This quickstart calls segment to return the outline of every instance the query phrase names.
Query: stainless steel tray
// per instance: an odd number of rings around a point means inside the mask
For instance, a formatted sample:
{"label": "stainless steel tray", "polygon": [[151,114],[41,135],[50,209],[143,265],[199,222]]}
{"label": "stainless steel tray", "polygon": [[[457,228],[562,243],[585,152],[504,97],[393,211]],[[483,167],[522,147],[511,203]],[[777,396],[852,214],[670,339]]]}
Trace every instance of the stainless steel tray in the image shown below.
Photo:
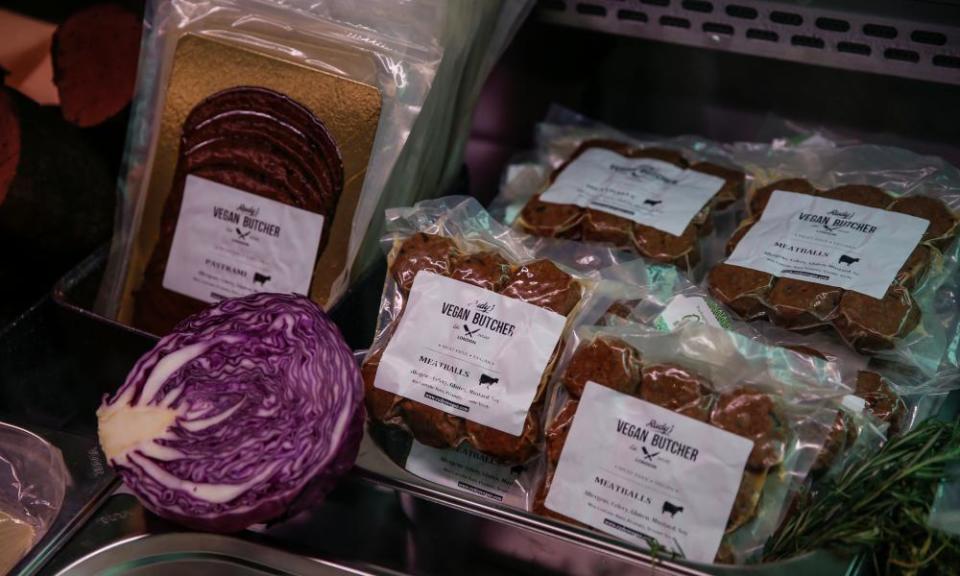
{"label": "stainless steel tray", "polygon": [[180,576],[208,576],[231,575],[243,576],[264,575],[368,576],[398,574],[395,572],[367,566],[351,566],[312,558],[253,543],[239,538],[205,533],[170,533],[157,535],[137,536],[104,547],[84,557],[58,572],[58,576],[78,576],[108,574],[116,575],[161,576],[176,572]]}

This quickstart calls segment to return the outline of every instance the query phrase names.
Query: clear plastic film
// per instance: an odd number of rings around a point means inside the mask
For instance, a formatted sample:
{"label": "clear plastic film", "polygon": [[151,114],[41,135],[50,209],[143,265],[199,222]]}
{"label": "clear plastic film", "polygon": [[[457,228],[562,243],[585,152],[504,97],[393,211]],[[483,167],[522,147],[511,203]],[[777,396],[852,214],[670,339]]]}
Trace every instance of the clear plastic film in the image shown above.
{"label": "clear plastic film", "polygon": [[57,518],[70,479],[62,455],[58,449],[39,437],[23,429],[0,422],[0,573],[7,573],[40,540]]}
{"label": "clear plastic film", "polygon": [[[177,0],[147,3],[138,78],[124,160],[126,171],[119,184],[120,203],[109,262],[97,303],[100,313],[130,322],[131,295],[142,288],[145,268],[157,245],[170,231],[160,229],[165,198],[170,192],[180,119],[196,98],[225,88],[213,85],[226,82],[244,86],[264,86],[313,111],[336,108],[336,114],[323,119],[340,149],[345,178],[339,199],[324,208],[323,237],[310,296],[323,303],[333,303],[346,285],[350,266],[373,217],[387,179],[428,94],[443,53],[441,41],[446,15],[446,4],[435,0],[415,0],[400,4],[378,0],[360,3],[342,0],[219,0],[211,1]],[[221,70],[192,70],[206,57],[225,61]],[[312,102],[336,93],[335,106]],[[238,134],[246,128],[235,124],[230,127]]]}
{"label": "clear plastic film", "polygon": [[956,462],[948,467],[939,487],[927,523],[933,528],[956,535],[960,536],[960,462]]}
{"label": "clear plastic film", "polygon": [[[616,266],[604,271],[604,280],[585,302],[583,317],[593,319],[597,324],[618,326],[636,323],[663,331],[675,330],[682,322],[704,323],[719,328],[723,328],[774,347],[781,347],[786,355],[796,353],[808,358],[810,362],[825,361],[832,365],[839,378],[859,400],[851,398],[849,403],[856,410],[861,401],[866,403],[857,410],[866,410],[886,435],[907,432],[920,422],[936,414],[947,395],[960,387],[960,378],[954,370],[946,369],[931,377],[915,368],[883,361],[859,354],[844,343],[837,335],[824,331],[802,334],[762,322],[745,322],[699,287],[693,284],[677,268],[661,265],[644,265],[640,262]],[[644,266],[645,284],[625,284],[614,280],[618,270],[631,267]],[[642,278],[633,272],[632,277]]]}
{"label": "clear plastic film", "polygon": [[[766,540],[774,533],[792,496],[809,474],[830,432],[840,398],[847,393],[832,365],[766,346],[745,336],[700,323],[685,322],[668,333],[635,325],[577,328],[555,372],[556,385],[548,404],[545,432],[548,450],[539,470],[533,512],[570,521],[570,515],[552,508],[570,511],[564,503],[550,500],[564,465],[564,450],[586,397],[595,402],[597,385],[606,390],[611,404],[600,412],[617,413],[620,403],[634,403],[637,399],[683,416],[688,420],[671,421],[673,426],[700,425],[723,429],[751,441],[733,485],[724,492],[732,503],[718,528],[723,539],[709,548],[688,549],[687,556],[703,562],[743,563],[756,560]],[[658,497],[652,497],[649,510],[641,514],[661,517],[662,521],[682,518],[682,508],[706,507],[696,500],[696,491],[672,495],[661,507]],[[677,526],[687,538],[709,529],[699,514]],[[719,483],[702,490],[720,498]],[[632,458],[610,448],[617,460],[626,463]],[[596,525],[596,518],[579,517],[572,521]],[[658,545],[674,551],[683,546],[658,541]],[[597,470],[583,470],[572,473],[591,477]],[[701,431],[698,440],[717,435]],[[709,457],[723,460],[725,456],[717,452]],[[652,456],[644,448],[644,459]],[[602,529],[616,535],[617,530]]]}
{"label": "clear plastic film", "polygon": [[[549,378],[570,328],[580,321],[584,303],[597,285],[601,269],[636,258],[632,255],[603,247],[528,236],[495,222],[472,197],[445,197],[387,211],[387,233],[384,239],[389,269],[384,288],[375,337],[362,366],[368,411],[386,451],[413,471],[440,483],[454,469],[501,465],[501,477],[522,473],[542,448],[541,437],[542,414]],[[499,494],[505,501],[526,501],[526,492],[521,489],[519,499],[485,485],[480,490]],[[458,455],[431,452],[459,447]],[[518,479],[518,487],[529,483]]]}
{"label": "clear plastic film", "polygon": [[648,260],[676,265],[698,278],[710,263],[722,256],[715,238],[727,236],[736,225],[736,208],[742,199],[745,175],[722,146],[699,137],[637,138],[555,106],[544,123],[537,126],[537,153],[520,158],[505,170],[500,193],[491,206],[491,212],[503,221],[532,234],[610,244],[633,250]]}
{"label": "clear plastic film", "polygon": [[[869,145],[837,145],[824,138],[809,138],[796,145],[778,141],[771,144],[736,144],[729,147],[732,158],[751,175],[746,201],[748,215],[726,244],[726,254],[755,260],[763,246],[771,246],[777,239],[767,233],[752,234],[772,199],[777,196],[777,215],[786,204],[844,202],[830,217],[855,226],[860,211],[874,219],[912,217],[924,231],[910,251],[906,249],[892,282],[876,289],[876,297],[857,291],[794,278],[782,278],[762,270],[721,263],[710,270],[706,282],[712,294],[746,319],[766,318],[785,328],[806,332],[831,326],[852,348],[880,359],[910,365],[931,377],[939,371],[958,368],[957,312],[960,308],[957,279],[960,221],[960,171],[937,157],[922,156],[902,149]],[[892,252],[875,253],[863,239],[862,252],[852,257],[838,244],[839,261],[829,261],[840,270],[834,276],[860,274],[862,278],[884,265],[884,259],[893,259]],[[889,235],[890,229],[884,229],[871,242]],[[826,226],[832,232],[837,224],[832,219]],[[733,252],[743,244],[751,244],[747,250]],[[800,257],[812,261],[821,255]],[[789,249],[791,240],[780,239]]]}

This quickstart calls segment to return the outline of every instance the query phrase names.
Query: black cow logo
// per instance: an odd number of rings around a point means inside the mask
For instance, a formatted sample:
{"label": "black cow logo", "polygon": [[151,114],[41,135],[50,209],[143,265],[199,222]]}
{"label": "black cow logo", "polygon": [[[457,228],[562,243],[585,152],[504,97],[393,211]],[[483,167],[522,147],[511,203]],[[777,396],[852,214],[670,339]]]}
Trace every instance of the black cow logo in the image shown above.
{"label": "black cow logo", "polygon": [[237,226],[235,229],[238,235],[241,240],[246,239],[251,233],[251,231],[244,232],[240,229]]}
{"label": "black cow logo", "polygon": [[265,283],[271,280],[271,277],[269,276],[258,273],[255,272],[253,281],[255,285],[256,284],[265,285]]}
{"label": "black cow logo", "polygon": [[483,373],[481,373],[479,383],[481,385],[491,385],[495,384],[499,382],[499,378],[496,378]]}
{"label": "black cow logo", "polygon": [[644,205],[652,206],[656,206],[661,203],[662,203],[662,200],[655,200],[647,199],[643,201]]}
{"label": "black cow logo", "polygon": [[467,337],[471,337],[475,335],[480,329],[479,327],[472,330],[471,330],[467,324],[462,325]]}
{"label": "black cow logo", "polygon": [[856,258],[845,254],[840,256],[839,261],[840,264],[846,264],[848,267],[854,263],[859,262],[861,258]]}
{"label": "black cow logo", "polygon": [[653,453],[649,452],[645,446],[641,446],[641,449],[644,455],[644,459],[647,460],[653,460],[653,458],[657,456],[660,452]]}
{"label": "black cow logo", "polygon": [[672,518],[678,513],[683,511],[684,509],[683,507],[674,504],[668,501],[664,501],[662,509],[662,514],[670,514]]}

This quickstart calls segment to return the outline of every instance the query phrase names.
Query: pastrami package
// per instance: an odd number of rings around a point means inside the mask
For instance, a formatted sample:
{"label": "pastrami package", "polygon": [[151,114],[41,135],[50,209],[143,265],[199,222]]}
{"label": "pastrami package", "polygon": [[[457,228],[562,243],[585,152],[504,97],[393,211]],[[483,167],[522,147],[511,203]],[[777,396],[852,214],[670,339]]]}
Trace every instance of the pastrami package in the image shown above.
{"label": "pastrami package", "polygon": [[332,0],[280,2],[269,0],[210,1],[177,0],[149,4],[121,192],[122,207],[97,310],[152,334],[166,334],[179,320],[221,299],[263,291],[304,294],[323,306],[334,303],[346,287],[350,270],[394,164],[431,87],[443,53],[441,38],[446,22],[446,5],[435,0],[416,0],[398,5],[377,0],[360,4]]}

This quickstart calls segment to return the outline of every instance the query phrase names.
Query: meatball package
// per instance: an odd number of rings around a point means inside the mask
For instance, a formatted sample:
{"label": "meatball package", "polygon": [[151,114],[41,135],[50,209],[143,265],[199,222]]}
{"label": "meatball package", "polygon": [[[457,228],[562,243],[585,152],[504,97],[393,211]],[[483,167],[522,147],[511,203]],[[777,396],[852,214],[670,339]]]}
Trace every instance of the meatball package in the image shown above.
{"label": "meatball package", "polygon": [[842,380],[853,392],[847,406],[860,409],[870,415],[889,437],[909,431],[923,420],[936,415],[949,393],[960,388],[960,375],[955,370],[945,369],[933,375],[928,375],[914,367],[881,360],[858,354],[834,334],[823,332],[812,334],[800,334],[768,324],[757,324],[757,337],[772,345],[783,347],[799,354],[836,364]]}
{"label": "meatball package", "polygon": [[120,188],[121,203],[110,258],[97,305],[98,312],[152,334],[165,335],[177,322],[217,301],[261,291],[305,294],[321,305],[333,304],[346,287],[350,269],[388,178],[433,83],[443,52],[446,5],[436,0],[414,0],[401,4],[376,0],[360,4],[335,0],[173,0],[148,3],[135,99]]}
{"label": "meatball package", "polygon": [[801,334],[766,323],[750,323],[737,319],[736,315],[700,288],[690,282],[674,267],[659,265],[645,266],[645,285],[616,284],[612,271],[633,266],[628,264],[605,270],[603,281],[585,303],[584,319],[595,318],[598,325],[623,326],[638,324],[663,331],[675,330],[682,322],[703,323],[714,327],[727,329],[767,345],[779,347],[808,358],[812,362],[818,360],[830,363],[843,383],[853,391],[846,403],[851,412],[867,412],[886,433],[895,435],[909,430],[919,422],[936,414],[948,394],[960,387],[960,375],[956,370],[944,369],[934,375],[927,375],[918,369],[859,354],[848,346],[835,334],[824,332]]}
{"label": "meatball package", "polygon": [[748,216],[727,242],[727,259],[711,269],[705,281],[711,293],[747,321],[764,318],[781,327],[805,333],[831,328],[858,352],[913,366],[929,376],[958,364],[957,313],[960,303],[957,281],[960,223],[960,171],[937,158],[921,156],[899,149],[874,146],[766,146],[741,144],[731,147],[733,157],[752,174],[753,186],[747,198]]}
{"label": "meatball package", "polygon": [[515,466],[527,462],[540,451],[542,414],[547,384],[565,335],[596,283],[599,269],[631,257],[608,249],[530,237],[496,223],[472,198],[448,197],[387,211],[388,273],[385,284],[376,335],[362,367],[370,420],[385,425],[386,434],[401,428],[408,441],[398,452],[386,448],[398,461],[409,448],[409,435],[416,440],[415,450],[461,448],[468,460],[476,453],[484,456],[489,464]]}
{"label": "meatball package", "polygon": [[641,140],[595,123],[554,124],[549,121],[538,128],[536,161],[513,164],[506,171],[501,193],[490,209],[506,222],[530,234],[602,243],[631,250],[650,261],[675,265],[696,277],[705,268],[701,263],[714,261],[714,252],[719,243],[710,239],[730,232],[735,225],[734,210],[728,209],[738,203],[743,194],[745,177],[722,147],[700,138],[684,137],[656,140]]}
{"label": "meatball package", "polygon": [[741,335],[701,323],[684,322],[675,330],[664,332],[637,326],[579,327],[571,338],[554,376],[557,383],[547,409],[545,457],[533,506],[535,513],[590,527],[641,546],[655,547],[697,563],[754,561],[779,524],[791,495],[806,480],[827,440],[842,397],[848,393],[830,364],[766,346]]}

